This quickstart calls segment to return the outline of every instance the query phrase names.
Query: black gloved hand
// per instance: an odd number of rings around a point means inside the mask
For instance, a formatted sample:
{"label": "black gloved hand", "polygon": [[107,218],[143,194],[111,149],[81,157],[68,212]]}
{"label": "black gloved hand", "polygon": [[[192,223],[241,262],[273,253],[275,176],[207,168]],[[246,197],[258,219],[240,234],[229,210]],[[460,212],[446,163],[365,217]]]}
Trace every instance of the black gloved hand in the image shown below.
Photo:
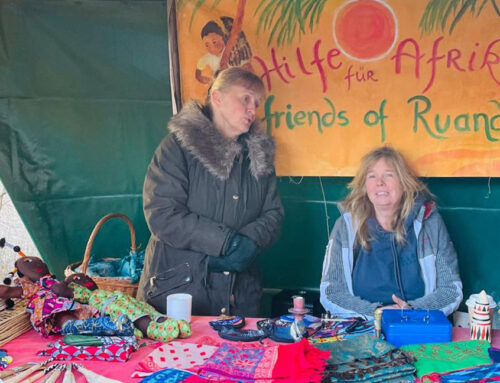
{"label": "black gloved hand", "polygon": [[224,248],[222,255],[218,257],[213,256],[209,257],[208,269],[212,272],[221,272],[226,271],[241,272],[248,268],[254,261],[258,255],[259,251],[258,247],[252,239],[238,233],[232,233],[228,239]]}

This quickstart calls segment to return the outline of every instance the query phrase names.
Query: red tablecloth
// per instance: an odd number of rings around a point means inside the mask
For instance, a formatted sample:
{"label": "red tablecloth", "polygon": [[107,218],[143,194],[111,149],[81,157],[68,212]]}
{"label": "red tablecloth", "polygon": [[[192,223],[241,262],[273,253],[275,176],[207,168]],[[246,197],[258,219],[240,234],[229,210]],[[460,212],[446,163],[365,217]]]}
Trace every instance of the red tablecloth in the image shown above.
{"label": "red tablecloth", "polygon": [[[81,361],[76,362],[87,368],[104,376],[125,382],[139,382],[141,379],[130,378],[132,373],[137,368],[138,364],[142,360],[157,347],[159,343],[154,341],[146,340],[148,344],[132,354],[131,359],[125,363],[121,362]],[[28,362],[41,362],[47,359],[47,357],[36,356],[37,352],[47,348],[48,343],[60,338],[60,336],[55,336],[47,338],[43,338],[33,330],[32,330],[0,347],[1,348],[7,350],[8,354],[12,356],[14,360],[11,366],[14,366]],[[186,339],[178,340],[193,343],[199,343],[199,340],[208,336],[212,337],[216,340],[220,340],[216,332],[210,328],[208,322],[215,317],[193,317],[191,324],[193,332],[192,336]],[[256,329],[256,323],[258,319],[252,318],[247,318],[247,324],[245,328],[250,329]],[[77,383],[86,382],[86,379],[79,373],[75,373]],[[62,382],[62,377],[59,377],[57,383]],[[139,342],[144,344],[144,339]]]}
{"label": "red tablecloth", "polygon": [[[139,350],[133,353],[131,359],[125,363],[117,362],[83,361],[79,363],[86,367],[107,377],[126,382],[138,382],[140,379],[131,378],[131,374],[137,368],[138,364],[142,360],[157,347],[158,343],[147,340],[148,345],[140,348]],[[13,366],[28,362],[41,362],[47,358],[36,356],[37,352],[46,348],[49,342],[59,338],[60,337],[43,338],[37,333],[32,330],[11,341],[0,348],[6,349],[14,359]],[[177,340],[193,343],[197,343],[205,337],[212,337],[216,340],[220,340],[215,332],[208,326],[208,321],[213,319],[213,317],[192,317],[192,324],[193,334],[190,338],[183,340]],[[469,339],[469,328],[453,328],[453,340],[464,340]],[[500,330],[493,330],[492,346],[500,348]],[[252,318],[248,318],[246,328],[250,328],[255,329],[257,319]],[[80,373],[75,373],[77,382],[87,382]],[[62,377],[59,377],[58,383],[62,381]]]}

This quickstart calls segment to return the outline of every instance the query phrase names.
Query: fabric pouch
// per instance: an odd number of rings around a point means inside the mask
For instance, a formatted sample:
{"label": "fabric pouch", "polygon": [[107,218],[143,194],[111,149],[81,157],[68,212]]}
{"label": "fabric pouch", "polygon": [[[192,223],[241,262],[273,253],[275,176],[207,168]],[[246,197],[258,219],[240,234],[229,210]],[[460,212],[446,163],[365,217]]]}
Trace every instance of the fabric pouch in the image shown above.
{"label": "fabric pouch", "polygon": [[125,342],[125,344],[132,346],[135,352],[139,347],[136,336],[96,336],[80,335],[68,334],[63,336],[63,343],[68,345],[81,346],[103,346],[108,345],[117,344],[121,341]]}
{"label": "fabric pouch", "polygon": [[80,360],[89,361],[93,360],[100,361],[112,361],[125,362],[130,359],[133,350],[132,346],[128,345],[124,340],[114,344],[99,346],[82,346],[68,345],[60,340],[54,342],[52,347],[42,353],[44,355],[48,355],[57,360],[63,360],[67,361],[72,360]]}

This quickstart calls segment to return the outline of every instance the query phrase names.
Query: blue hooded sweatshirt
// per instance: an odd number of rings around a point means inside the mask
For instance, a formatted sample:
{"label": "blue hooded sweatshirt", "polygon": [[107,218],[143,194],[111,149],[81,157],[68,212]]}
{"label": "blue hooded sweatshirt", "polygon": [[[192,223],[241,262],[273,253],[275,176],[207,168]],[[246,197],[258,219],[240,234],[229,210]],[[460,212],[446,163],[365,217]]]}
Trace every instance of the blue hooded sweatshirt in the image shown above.
{"label": "blue hooded sweatshirt", "polygon": [[396,243],[395,233],[386,231],[373,216],[368,221],[368,229],[370,238],[369,249],[355,248],[355,260],[352,278],[353,294],[363,299],[373,302],[380,302],[384,305],[393,304],[392,293],[406,301],[413,300],[423,296],[425,292],[425,286],[421,274],[417,254],[417,239],[412,226],[415,218],[424,202],[424,198],[417,198],[411,211],[404,223],[406,234],[406,241],[402,244]]}

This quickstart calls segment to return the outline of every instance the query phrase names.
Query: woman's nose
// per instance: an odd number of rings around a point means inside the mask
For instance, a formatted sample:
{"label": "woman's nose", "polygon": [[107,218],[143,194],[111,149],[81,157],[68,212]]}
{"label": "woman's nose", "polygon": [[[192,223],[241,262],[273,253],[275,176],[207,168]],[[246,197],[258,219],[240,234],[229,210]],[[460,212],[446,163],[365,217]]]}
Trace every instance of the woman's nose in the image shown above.
{"label": "woman's nose", "polygon": [[384,185],[385,183],[385,179],[384,181],[383,177],[377,177],[377,185]]}
{"label": "woman's nose", "polygon": [[251,105],[247,106],[247,112],[253,117],[255,115],[256,111],[256,107],[254,105]]}

